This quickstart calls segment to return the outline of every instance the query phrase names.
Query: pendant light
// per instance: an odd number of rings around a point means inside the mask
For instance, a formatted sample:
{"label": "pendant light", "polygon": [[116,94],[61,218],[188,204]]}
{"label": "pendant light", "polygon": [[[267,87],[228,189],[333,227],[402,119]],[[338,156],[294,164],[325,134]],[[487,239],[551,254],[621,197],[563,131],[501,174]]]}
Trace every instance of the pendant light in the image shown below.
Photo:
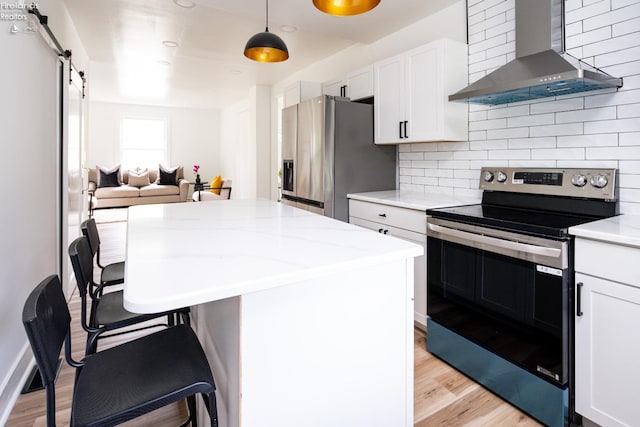
{"label": "pendant light", "polygon": [[355,15],[370,11],[380,3],[380,0],[313,0],[313,3],[317,9],[330,15],[345,16]]}
{"label": "pendant light", "polygon": [[244,54],[247,58],[260,62],[279,62],[287,60],[289,56],[288,50],[283,40],[278,36],[268,31],[268,0],[266,0],[266,25],[265,32],[257,33],[249,39],[245,47]]}

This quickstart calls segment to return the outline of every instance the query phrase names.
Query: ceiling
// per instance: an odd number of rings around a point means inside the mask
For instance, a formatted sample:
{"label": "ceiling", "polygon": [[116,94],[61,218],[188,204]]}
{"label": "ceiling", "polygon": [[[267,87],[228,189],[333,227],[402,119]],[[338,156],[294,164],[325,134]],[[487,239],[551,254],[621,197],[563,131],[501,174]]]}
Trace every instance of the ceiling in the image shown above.
{"label": "ceiling", "polygon": [[[291,58],[283,63],[266,64],[253,62],[243,56],[244,44],[254,34],[265,30],[265,0],[193,0],[191,9],[177,5],[191,0],[64,0],[91,62],[87,75],[91,100],[202,108],[221,108],[247,96],[249,87],[259,84],[273,84],[317,61],[357,43],[368,44],[455,3],[460,0],[382,0],[378,7],[365,14],[348,17],[330,16],[315,9],[311,0],[271,0],[269,4],[269,30],[282,38],[288,46]],[[295,32],[284,32],[281,26],[294,26]],[[171,47],[164,45],[165,41],[177,42],[177,46]]]}

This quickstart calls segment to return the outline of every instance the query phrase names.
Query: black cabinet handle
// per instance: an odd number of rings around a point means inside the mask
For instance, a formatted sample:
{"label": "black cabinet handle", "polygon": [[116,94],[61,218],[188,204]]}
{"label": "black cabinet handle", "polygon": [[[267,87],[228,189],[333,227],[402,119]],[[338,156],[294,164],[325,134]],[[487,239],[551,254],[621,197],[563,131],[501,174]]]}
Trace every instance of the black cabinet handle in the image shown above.
{"label": "black cabinet handle", "polygon": [[379,215],[379,217],[381,217],[386,218],[386,214],[385,213],[381,213],[377,215]]}
{"label": "black cabinet handle", "polygon": [[385,234],[387,234],[389,230],[387,229],[383,231],[383,234],[387,235]]}
{"label": "black cabinet handle", "polygon": [[403,138],[402,131],[402,126],[403,122],[401,122],[403,121],[399,122],[399,138],[401,139]]}
{"label": "black cabinet handle", "polygon": [[407,127],[408,121],[404,121],[404,138],[408,138],[407,129]]}
{"label": "black cabinet handle", "polygon": [[377,232],[382,233],[383,231],[383,229],[381,228],[377,230],[379,231]]}
{"label": "black cabinet handle", "polygon": [[581,296],[583,284],[582,282],[581,282],[577,284],[577,294],[576,311],[576,315],[580,318],[583,314],[581,307]]}

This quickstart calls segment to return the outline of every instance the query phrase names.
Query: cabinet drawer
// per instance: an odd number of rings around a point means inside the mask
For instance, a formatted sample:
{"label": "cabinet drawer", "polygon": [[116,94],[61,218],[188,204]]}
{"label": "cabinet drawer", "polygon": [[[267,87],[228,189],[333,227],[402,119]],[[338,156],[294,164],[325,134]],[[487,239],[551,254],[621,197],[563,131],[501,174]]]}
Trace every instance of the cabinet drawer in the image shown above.
{"label": "cabinet drawer", "polygon": [[395,227],[359,218],[353,217],[349,217],[349,223],[378,232],[383,234],[392,236],[415,242],[424,245],[426,244],[426,235],[423,233],[419,233],[400,228]]}
{"label": "cabinet drawer", "polygon": [[426,234],[426,213],[422,211],[356,200],[349,199],[349,216],[366,220],[423,234]]}
{"label": "cabinet drawer", "polygon": [[577,238],[575,245],[575,271],[592,275],[598,277],[605,278],[637,287],[640,287],[640,277],[637,273],[637,268],[634,268],[635,263],[640,259],[640,249],[598,241],[587,239]]}

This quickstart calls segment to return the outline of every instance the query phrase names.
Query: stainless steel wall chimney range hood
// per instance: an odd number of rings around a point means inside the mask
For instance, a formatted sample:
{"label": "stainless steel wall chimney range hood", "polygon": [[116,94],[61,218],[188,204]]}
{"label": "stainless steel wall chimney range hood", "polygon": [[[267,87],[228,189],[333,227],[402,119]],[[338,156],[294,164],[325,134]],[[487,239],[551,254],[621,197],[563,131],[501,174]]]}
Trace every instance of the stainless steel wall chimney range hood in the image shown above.
{"label": "stainless steel wall chimney range hood", "polygon": [[510,62],[449,97],[449,101],[457,101],[481,104],[494,105],[608,88],[618,88],[622,86],[622,79],[613,77],[602,71],[564,52],[564,0],[516,0],[515,8],[516,44],[516,58]]}

